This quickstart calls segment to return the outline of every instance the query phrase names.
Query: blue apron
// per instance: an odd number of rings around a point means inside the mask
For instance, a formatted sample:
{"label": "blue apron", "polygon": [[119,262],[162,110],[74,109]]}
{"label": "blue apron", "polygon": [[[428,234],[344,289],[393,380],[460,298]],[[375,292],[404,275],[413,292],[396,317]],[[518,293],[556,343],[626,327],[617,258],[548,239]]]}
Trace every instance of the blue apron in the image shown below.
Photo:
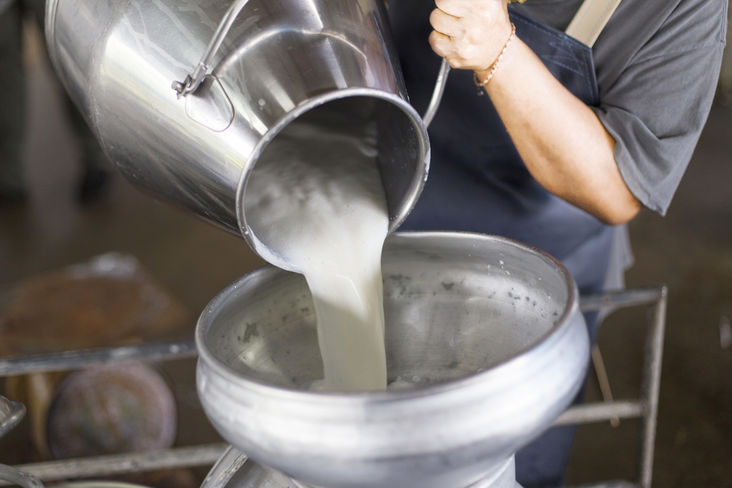
{"label": "blue apron", "polygon": [[[614,230],[582,210],[551,194],[538,184],[527,170],[487,95],[473,84],[472,71],[454,69],[449,75],[441,105],[430,128],[432,158],[429,177],[419,201],[401,228],[415,230],[459,230],[501,235],[538,247],[563,262],[575,279],[582,293],[601,291],[607,275]],[[393,0],[389,11],[394,37],[410,99],[418,111],[424,112],[430,99],[441,59],[432,52],[427,40],[431,29],[428,18],[435,4],[428,0]],[[509,8],[511,20],[515,23],[518,35],[539,57],[555,77],[578,98],[588,105],[599,105],[599,95],[591,49],[560,31],[545,25]],[[533,486],[560,486],[573,439],[573,428],[554,428],[517,455],[517,479],[526,488]],[[594,323],[593,317],[588,317],[588,323]]]}
{"label": "blue apron", "polygon": [[[582,293],[600,291],[607,273],[613,229],[585,212],[546,191],[528,172],[487,95],[474,85],[471,71],[454,69],[449,75],[442,102],[429,131],[432,153],[430,173],[422,194],[414,209],[401,228],[405,230],[459,230],[501,235],[538,247],[563,262],[575,279]],[[396,45],[411,102],[422,113],[427,107],[441,59],[432,52],[427,40],[431,30],[428,19],[434,4],[427,0],[396,0],[390,3],[390,12]],[[511,20],[515,23],[518,37],[532,48],[558,80],[587,105],[598,105],[599,97],[591,49],[563,33],[510,9]]]}

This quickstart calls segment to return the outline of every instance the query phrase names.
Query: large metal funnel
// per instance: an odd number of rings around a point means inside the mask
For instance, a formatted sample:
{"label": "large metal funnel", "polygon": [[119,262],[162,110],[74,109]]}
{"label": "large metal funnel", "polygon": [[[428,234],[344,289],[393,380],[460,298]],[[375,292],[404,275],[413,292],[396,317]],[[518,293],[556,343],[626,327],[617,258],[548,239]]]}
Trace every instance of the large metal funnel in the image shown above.
{"label": "large metal funnel", "polygon": [[464,488],[510,466],[512,454],[546,429],[575,396],[582,383],[588,360],[588,339],[573,280],[556,260],[537,250],[503,238],[461,233],[410,233],[390,236],[383,253],[387,356],[390,382],[414,385],[381,393],[337,394],[309,391],[309,385],[323,377],[310,292],[301,276],[269,267],[259,269],[231,285],[211,302],[200,317],[196,334],[200,356],[197,375],[198,392],[208,417],[223,436],[252,459],[306,483],[327,488],[373,487],[404,488]]}

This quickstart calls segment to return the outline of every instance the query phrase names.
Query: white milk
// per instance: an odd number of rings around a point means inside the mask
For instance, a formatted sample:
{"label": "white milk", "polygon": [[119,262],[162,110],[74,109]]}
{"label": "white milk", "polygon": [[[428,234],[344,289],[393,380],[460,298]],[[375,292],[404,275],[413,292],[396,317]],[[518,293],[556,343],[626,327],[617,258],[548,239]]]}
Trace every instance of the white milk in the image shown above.
{"label": "white milk", "polygon": [[377,163],[375,126],[337,118],[326,122],[327,130],[299,120],[287,127],[256,165],[247,190],[246,211],[250,226],[259,239],[280,255],[270,261],[286,261],[290,267],[304,274],[313,297],[317,320],[319,344],[324,365],[324,389],[338,391],[382,390],[386,388],[386,370],[381,262],[382,246],[388,231],[388,215]]}

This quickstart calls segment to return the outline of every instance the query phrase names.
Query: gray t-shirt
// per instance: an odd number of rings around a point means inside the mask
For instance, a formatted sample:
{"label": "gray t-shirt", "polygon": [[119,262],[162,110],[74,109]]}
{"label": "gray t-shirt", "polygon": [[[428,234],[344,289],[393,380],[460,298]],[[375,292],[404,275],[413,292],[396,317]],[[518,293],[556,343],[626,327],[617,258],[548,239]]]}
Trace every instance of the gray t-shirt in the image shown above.
{"label": "gray t-shirt", "polygon": [[[593,107],[605,127],[616,140],[615,157],[624,180],[634,195],[647,207],[661,214],[665,213],[688,164],[710,110],[719,74],[725,41],[728,0],[623,0],[593,48],[601,102],[600,107]],[[583,0],[527,0],[526,4],[514,5],[517,10],[558,29],[565,30]]]}

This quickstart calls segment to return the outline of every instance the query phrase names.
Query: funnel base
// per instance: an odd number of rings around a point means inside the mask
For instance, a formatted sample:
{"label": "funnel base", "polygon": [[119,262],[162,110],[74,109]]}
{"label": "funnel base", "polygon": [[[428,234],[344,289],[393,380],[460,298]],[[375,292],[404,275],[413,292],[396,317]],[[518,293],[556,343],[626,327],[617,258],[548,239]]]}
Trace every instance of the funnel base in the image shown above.
{"label": "funnel base", "polygon": [[[319,488],[292,479],[277,471],[259,464],[250,459],[239,468],[237,472],[223,488]],[[515,464],[513,455],[498,470],[484,478],[464,488],[522,488],[515,480]]]}

